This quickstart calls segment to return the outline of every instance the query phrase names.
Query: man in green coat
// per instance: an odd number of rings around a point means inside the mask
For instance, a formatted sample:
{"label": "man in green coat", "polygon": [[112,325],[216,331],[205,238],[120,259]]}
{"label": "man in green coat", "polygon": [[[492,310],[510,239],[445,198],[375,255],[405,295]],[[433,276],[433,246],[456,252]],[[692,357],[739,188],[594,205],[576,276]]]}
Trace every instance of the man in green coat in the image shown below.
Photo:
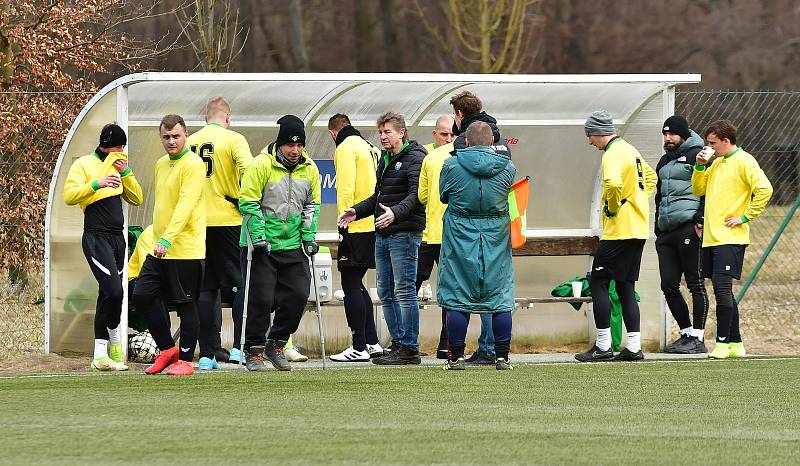
{"label": "man in green coat", "polygon": [[444,368],[448,370],[464,369],[465,338],[470,314],[492,314],[492,324],[495,341],[496,369],[503,370],[512,368],[508,361],[515,293],[510,236],[510,222],[508,210],[508,194],[514,180],[516,169],[508,156],[500,154],[490,147],[494,141],[490,125],[482,122],[474,122],[468,128],[466,134],[466,148],[457,150],[456,155],[445,162],[440,176],[440,199],[449,206],[445,213],[437,296],[438,302],[447,312],[449,358]]}

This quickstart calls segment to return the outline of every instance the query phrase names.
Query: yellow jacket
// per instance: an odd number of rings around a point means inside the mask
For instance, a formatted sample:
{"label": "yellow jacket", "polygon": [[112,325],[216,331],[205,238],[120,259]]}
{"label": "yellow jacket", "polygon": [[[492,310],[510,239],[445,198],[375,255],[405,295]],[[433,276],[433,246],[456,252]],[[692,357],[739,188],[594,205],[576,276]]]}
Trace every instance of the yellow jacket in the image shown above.
{"label": "yellow jacket", "polygon": [[206,215],[206,206],[204,196],[204,188],[206,169],[205,163],[195,154],[187,148],[179,155],[175,157],[165,155],[156,162],[155,171],[155,202],[153,214],[153,238],[167,247],[166,259],[205,259]]}
{"label": "yellow jacket", "polygon": [[[707,247],[726,244],[749,244],[749,221],[753,220],[764,210],[773,193],[772,185],[752,155],[737,147],[732,153],[715,159],[710,167],[696,165],[692,178],[692,189],[695,195],[706,195],[704,218],[703,247]],[[725,219],[738,216],[745,222],[732,228],[725,226]]]}
{"label": "yellow jacket", "polygon": [[154,246],[153,233],[153,226],[150,225],[144,229],[136,242],[136,246],[132,252],[128,264],[128,280],[130,281],[135,279],[139,276],[141,269],[148,254],[152,255]]}
{"label": "yellow jacket", "polygon": [[103,199],[119,195],[128,203],[135,206],[141,205],[143,198],[142,189],[129,166],[120,174],[122,182],[118,188],[107,187],[101,188],[97,185],[99,179],[110,174],[119,173],[112,165],[116,160],[127,160],[127,153],[113,152],[107,155],[104,161],[95,153],[80,157],[71,165],[63,190],[64,201],[68,205],[79,204],[83,211],[88,205]]}
{"label": "yellow jacket", "polygon": [[[340,216],[345,210],[370,197],[375,192],[378,150],[356,133],[346,137],[337,147],[334,154],[334,164],[336,175],[337,203],[337,212]],[[349,233],[371,232],[375,230],[374,223],[374,215],[349,223],[348,229]]]}
{"label": "yellow jacket", "polygon": [[441,202],[439,192],[439,182],[441,170],[446,159],[450,158],[454,145],[450,143],[432,150],[423,160],[419,179],[418,196],[421,203],[426,205],[426,227],[423,233],[422,241],[428,244],[442,244],[443,216],[448,205]]}
{"label": "yellow jacket", "polygon": [[434,143],[431,143],[423,145],[423,147],[428,154],[429,152],[429,154],[434,150],[442,146],[438,146],[437,148],[435,141]]}
{"label": "yellow jacket", "polygon": [[238,209],[238,202],[240,186],[240,180],[246,168],[252,163],[253,157],[248,143],[243,136],[216,123],[211,123],[193,134],[187,139],[186,145],[203,160],[206,165],[206,177],[204,185],[206,204],[207,226],[241,226],[242,217]]}
{"label": "yellow jacket", "polygon": [[603,188],[602,199],[604,209],[602,240],[647,239],[649,235],[649,198],[654,192],[657,182],[657,174],[641,156],[636,148],[621,138],[616,138],[609,143],[602,157],[602,184]]}

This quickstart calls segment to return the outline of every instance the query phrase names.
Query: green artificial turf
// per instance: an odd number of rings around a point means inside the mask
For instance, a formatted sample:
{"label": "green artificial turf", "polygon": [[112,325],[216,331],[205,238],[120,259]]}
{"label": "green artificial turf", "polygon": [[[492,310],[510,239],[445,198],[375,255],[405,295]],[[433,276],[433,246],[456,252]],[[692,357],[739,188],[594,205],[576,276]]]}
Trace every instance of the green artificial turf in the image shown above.
{"label": "green artificial turf", "polygon": [[132,374],[0,379],[0,418],[3,428],[2,464],[70,464],[127,463],[184,465],[217,464],[615,464],[797,464],[800,453],[800,359],[657,362],[622,364],[518,364],[513,372],[481,368],[447,373],[436,367],[366,368],[327,371],[307,370],[253,374],[237,372],[202,374],[186,378]]}

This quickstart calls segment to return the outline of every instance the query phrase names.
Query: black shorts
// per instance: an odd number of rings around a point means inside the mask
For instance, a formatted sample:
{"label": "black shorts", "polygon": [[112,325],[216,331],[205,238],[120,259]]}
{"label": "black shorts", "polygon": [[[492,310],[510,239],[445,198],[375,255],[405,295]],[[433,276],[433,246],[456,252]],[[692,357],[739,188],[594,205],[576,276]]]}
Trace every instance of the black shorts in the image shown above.
{"label": "black shorts", "polygon": [[375,268],[375,232],[349,233],[347,229],[339,228],[339,241],[337,257],[337,265],[339,269],[343,268],[354,267],[373,269]]}
{"label": "black shorts", "polygon": [[702,248],[701,267],[702,278],[711,278],[713,274],[721,274],[728,275],[738,280],[741,279],[745,250],[747,245],[741,245],[728,244]]}
{"label": "black shorts", "polygon": [[417,282],[425,281],[431,278],[434,263],[438,264],[441,248],[441,244],[435,244],[421,243],[419,249],[418,255],[417,276]]}
{"label": "black shorts", "polygon": [[134,289],[134,295],[156,297],[167,303],[178,304],[196,301],[199,294],[200,285],[202,281],[204,265],[204,259],[158,259],[151,255],[147,255]]}
{"label": "black shorts", "polygon": [[239,245],[241,226],[219,226],[206,228],[206,248],[205,271],[201,290],[207,290],[226,289],[234,287],[241,287],[243,282],[240,264],[240,249]]}
{"label": "black shorts", "polygon": [[600,240],[593,261],[591,272],[592,276],[596,278],[606,278],[613,279],[617,281],[634,281],[638,280],[643,249],[646,240],[642,239],[626,239],[622,240]]}

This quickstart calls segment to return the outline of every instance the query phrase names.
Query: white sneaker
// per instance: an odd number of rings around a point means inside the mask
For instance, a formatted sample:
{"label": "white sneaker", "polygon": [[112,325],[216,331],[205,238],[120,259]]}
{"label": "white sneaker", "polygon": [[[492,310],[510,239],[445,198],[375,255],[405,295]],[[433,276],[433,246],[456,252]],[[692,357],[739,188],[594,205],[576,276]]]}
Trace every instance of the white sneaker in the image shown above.
{"label": "white sneaker", "polygon": [[369,354],[370,358],[372,358],[381,357],[385,355],[385,351],[383,347],[378,343],[374,345],[367,344],[367,351]]}
{"label": "white sneaker", "polygon": [[308,357],[300,353],[296,348],[292,347],[293,348],[285,348],[283,352],[286,359],[290,362],[304,362],[308,360]]}
{"label": "white sneaker", "polygon": [[366,351],[357,351],[351,346],[346,349],[341,353],[330,356],[331,361],[344,362],[366,362],[370,361],[370,354]]}

